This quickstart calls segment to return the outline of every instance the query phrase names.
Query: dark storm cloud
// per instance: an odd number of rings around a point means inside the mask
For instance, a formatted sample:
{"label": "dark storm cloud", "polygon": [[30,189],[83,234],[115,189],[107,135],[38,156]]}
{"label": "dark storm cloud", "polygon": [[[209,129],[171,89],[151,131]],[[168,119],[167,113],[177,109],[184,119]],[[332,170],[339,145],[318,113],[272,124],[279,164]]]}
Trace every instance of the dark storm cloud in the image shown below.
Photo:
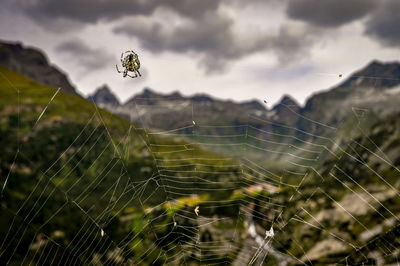
{"label": "dark storm cloud", "polygon": [[129,22],[115,28],[114,31],[115,33],[138,37],[144,46],[150,50],[157,52],[164,50],[179,51],[186,52],[191,50],[200,51],[204,51],[216,49],[221,46],[218,43],[222,44],[227,41],[233,42],[233,37],[230,33],[230,27],[233,25],[231,20],[210,14],[206,16],[200,21],[196,21],[195,24],[187,24],[172,28],[168,25],[158,22],[150,20],[138,20],[133,23]]}
{"label": "dark storm cloud", "polygon": [[307,22],[315,26],[326,27],[334,27],[342,25],[363,17],[373,10],[379,3],[379,1],[373,0],[294,0],[289,2],[287,8],[287,13],[290,18]]}
{"label": "dark storm cloud", "polygon": [[[193,53],[199,57],[199,65],[209,73],[223,71],[229,64],[254,53],[268,51],[274,53],[281,64],[288,64],[303,57],[307,54],[304,47],[310,44],[309,40],[303,36],[295,35],[283,28],[277,33],[261,32],[244,36],[234,31],[235,26],[241,23],[239,19],[235,19],[222,14],[218,8],[233,4],[228,1],[206,0],[125,0],[106,1],[102,0],[71,0],[67,1],[47,0],[17,0],[18,5],[28,16],[47,29],[61,31],[70,28],[78,28],[84,24],[91,24],[103,20],[117,20],[124,17],[129,16],[130,23],[123,24],[115,28],[113,32],[136,38],[145,49],[155,52],[170,51],[176,53]],[[81,42],[68,42],[57,48],[64,50],[75,50],[71,53],[82,53],[82,63],[88,67],[96,67],[97,63],[89,55],[95,51],[84,51],[90,49]],[[170,12],[178,20],[185,20],[184,24],[175,25],[168,20],[161,21],[155,16]],[[104,57],[100,51],[96,51],[100,58]],[[241,8],[240,4],[236,5],[235,9]],[[11,3],[16,3],[10,0],[5,0]]]}
{"label": "dark storm cloud", "polygon": [[371,16],[366,23],[366,34],[373,37],[383,44],[387,46],[395,46],[400,47],[400,32],[399,28],[400,22],[400,0],[395,0],[383,1],[381,2],[383,3]]}
{"label": "dark storm cloud", "polygon": [[298,61],[309,56],[310,51],[314,42],[315,33],[310,31],[305,31],[300,34],[295,34],[291,33],[290,28],[286,26],[285,28],[284,26],[280,28],[278,35],[271,39],[270,44],[270,48],[274,51],[278,58],[281,65],[287,65],[294,61]]}
{"label": "dark storm cloud", "polygon": [[110,64],[110,62],[114,60],[113,56],[108,53],[102,49],[94,49],[90,47],[80,40],[74,39],[76,40],[69,40],[58,45],[55,49],[58,52],[67,54],[75,61],[80,65],[82,65],[85,69],[90,70],[96,70],[101,69],[106,66]]}
{"label": "dark storm cloud", "polygon": [[[134,23],[127,23],[115,28],[114,31],[116,33],[138,38],[144,48],[154,52],[169,51],[181,53],[190,52],[196,52],[204,55],[201,64],[205,67],[207,71],[213,72],[222,70],[224,66],[224,61],[230,58],[241,58],[247,49],[236,44],[235,36],[232,32],[233,20],[210,13],[203,17],[200,21],[192,21],[195,23],[188,23],[178,27],[172,28],[162,23],[149,20],[139,20]],[[257,44],[248,49],[256,49]]]}
{"label": "dark storm cloud", "polygon": [[225,17],[219,14],[210,12],[192,23],[187,23],[173,28],[163,23],[150,20],[136,20],[132,23],[128,22],[113,29],[116,34],[122,34],[132,37],[136,37],[144,48],[156,52],[169,51],[178,53],[193,52],[200,54],[201,58],[199,63],[208,73],[219,72],[224,70],[227,65],[255,52],[270,51],[275,52],[281,64],[288,64],[293,58],[297,59],[305,55],[304,48],[311,44],[309,40],[302,35],[292,35],[287,27],[282,27],[278,34],[274,35],[264,33],[254,34],[246,36],[238,36],[233,29],[235,22],[230,18]]}
{"label": "dark storm cloud", "polygon": [[5,0],[10,5],[17,6],[25,12],[30,17],[44,26],[50,21],[54,19],[67,19],[87,23],[94,23],[102,19],[112,20],[131,15],[149,15],[155,10],[160,7],[168,8],[174,10],[184,16],[197,17],[209,10],[215,10],[218,5],[218,1],[212,0],[165,0],[161,1],[155,0],[114,0],[110,1],[98,0],[71,0],[67,1],[51,0],[41,0],[37,1],[23,0],[12,1],[10,0]]}

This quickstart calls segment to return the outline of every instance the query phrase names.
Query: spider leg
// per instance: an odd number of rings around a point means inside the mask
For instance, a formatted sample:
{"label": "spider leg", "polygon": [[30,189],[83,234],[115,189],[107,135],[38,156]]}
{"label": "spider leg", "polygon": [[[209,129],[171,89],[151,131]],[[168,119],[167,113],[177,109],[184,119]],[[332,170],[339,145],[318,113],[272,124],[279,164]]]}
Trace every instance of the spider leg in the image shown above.
{"label": "spider leg", "polygon": [[120,73],[122,72],[119,70],[117,64],[116,66],[117,72]]}
{"label": "spider leg", "polygon": [[[136,71],[139,75],[140,77],[141,75],[141,74],[138,69]],[[137,75],[137,74],[136,73],[136,75]]]}
{"label": "spider leg", "polygon": [[132,76],[128,74],[127,75],[132,78],[136,78],[138,76],[136,72],[135,71],[135,76]]}

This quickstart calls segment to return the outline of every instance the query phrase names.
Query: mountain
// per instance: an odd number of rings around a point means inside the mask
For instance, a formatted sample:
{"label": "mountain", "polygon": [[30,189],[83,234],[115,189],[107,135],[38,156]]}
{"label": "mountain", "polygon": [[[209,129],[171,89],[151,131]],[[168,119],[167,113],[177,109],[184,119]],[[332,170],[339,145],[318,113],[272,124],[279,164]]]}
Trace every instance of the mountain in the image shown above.
{"label": "mountain", "polygon": [[43,84],[54,87],[61,87],[62,90],[71,94],[78,95],[75,88],[70,83],[65,73],[64,73],[56,67],[51,65],[45,55],[37,49],[23,47],[21,43],[13,43],[1,41],[0,44],[0,65],[15,71],[36,81]]}
{"label": "mountain", "polygon": [[109,87],[105,84],[97,89],[96,90],[94,94],[89,96],[88,98],[93,101],[98,105],[103,108],[107,108],[108,107],[112,108],[120,105],[119,101],[115,95],[111,91]]}
{"label": "mountain", "polygon": [[400,107],[398,103],[400,100],[400,63],[381,63],[377,61],[373,61],[361,70],[354,73],[346,80],[337,86],[325,92],[321,92],[314,95],[308,99],[305,105],[302,109],[302,114],[312,119],[318,118],[319,122],[327,123],[334,126],[338,125],[349,113],[356,109],[364,109],[370,113],[382,117],[395,112],[400,112]]}
{"label": "mountain", "polygon": [[280,122],[281,123],[291,125],[295,123],[297,118],[297,117],[292,114],[295,113],[300,113],[301,111],[301,107],[292,97],[288,95],[284,95],[281,99],[272,109],[273,115],[272,119]]}
{"label": "mountain", "polygon": [[[400,62],[385,63],[374,61],[362,69],[351,74],[349,78],[329,90],[317,93],[311,96],[302,108],[293,98],[286,94],[271,110],[267,110],[263,104],[256,100],[240,103],[215,99],[208,95],[200,94],[189,97],[183,96],[177,91],[167,95],[161,94],[147,88],[141,93],[134,96],[116,108],[116,104],[112,104],[109,109],[111,112],[122,115],[139,124],[146,123],[147,127],[166,130],[187,125],[194,119],[206,123],[214,123],[226,125],[236,125],[240,123],[247,124],[254,120],[248,117],[254,116],[260,118],[291,126],[308,129],[309,123],[306,118],[319,121],[323,124],[333,127],[340,125],[350,113],[356,110],[368,110],[370,115],[384,116],[400,111],[400,105],[396,104],[400,101]],[[323,133],[323,126],[312,129],[317,133]],[[104,102],[98,101],[106,108]]]}
{"label": "mountain", "polygon": [[[290,95],[284,95],[278,103],[269,110],[257,100],[239,103],[227,100],[220,100],[204,94],[199,94],[192,96],[184,96],[177,92],[169,94],[161,94],[147,88],[120,105],[112,104],[106,104],[98,99],[97,104],[116,114],[144,127],[160,131],[173,131],[191,141],[206,141],[221,145],[217,145],[206,147],[211,151],[227,155],[242,156],[242,150],[234,149],[229,145],[239,142],[246,143],[248,147],[246,156],[259,162],[273,164],[276,168],[280,169],[290,157],[302,155],[301,149],[310,149],[309,141],[317,141],[317,144],[331,148],[336,145],[326,139],[336,137],[339,142],[345,142],[350,136],[349,131],[357,117],[368,115],[369,118],[364,126],[368,127],[381,118],[391,114],[400,112],[400,89],[398,85],[400,78],[400,63],[382,63],[374,61],[361,70],[356,72],[340,84],[328,90],[314,94],[306,102],[305,106],[300,106]],[[276,151],[267,157],[263,156],[266,149]],[[196,126],[195,132],[190,126],[194,122]],[[252,146],[262,145],[263,149],[257,149]],[[298,147],[298,151],[293,151],[292,145]],[[295,162],[301,163],[301,160]]]}
{"label": "mountain", "polygon": [[[248,143],[249,139],[248,134],[255,145],[262,143],[265,150],[273,150],[277,151],[266,158],[263,154],[263,150],[252,149],[247,155],[258,161],[272,163],[283,162],[287,159],[285,154],[292,149],[290,145],[295,145],[299,147],[308,148],[305,141],[314,140],[316,136],[337,137],[339,141],[345,141],[349,131],[347,127],[351,127],[356,116],[367,115],[371,118],[368,121],[369,126],[375,121],[390,114],[400,112],[399,67],[400,63],[381,63],[377,61],[373,61],[361,70],[356,72],[340,84],[328,90],[314,94],[308,99],[303,107],[288,95],[284,95],[280,101],[268,111],[263,104],[256,100],[240,103],[224,100],[215,99],[208,95],[200,94],[192,96],[184,96],[177,92],[165,95],[147,88],[141,93],[132,97],[126,102],[119,105],[108,105],[98,102],[102,106],[113,113],[121,116],[145,127],[164,131],[182,129],[176,132],[192,139],[212,141],[216,143],[221,142],[225,144],[240,142]],[[240,156],[240,151],[230,149],[226,146],[213,146],[209,147],[212,151],[224,154],[236,154]],[[203,136],[195,138],[192,128],[186,127],[196,122],[196,134]],[[325,143],[322,138],[318,138],[319,145],[333,146],[333,143]],[[275,143],[287,143],[287,145],[279,145]],[[301,133],[309,132],[313,135]]]}
{"label": "mountain", "polygon": [[346,81],[342,83],[339,87],[370,87],[387,88],[396,86],[400,84],[400,80],[398,78],[400,75],[400,63],[397,62],[385,63],[376,60],[373,61],[364,68],[360,70],[351,75]]}
{"label": "mountain", "polygon": [[[218,125],[237,125],[244,121],[248,120],[248,115],[261,115],[267,111],[265,107],[259,102],[255,100],[247,102],[238,103],[230,101],[215,99],[208,95],[204,94],[198,94],[191,96],[184,96],[177,92],[173,92],[169,94],[160,94],[146,87],[142,92],[132,97],[127,101],[117,106],[113,103],[105,103],[98,98],[94,101],[113,113],[129,118],[131,121],[153,129],[170,129],[174,127],[183,127],[188,124],[192,124],[192,121],[205,124],[205,123]],[[93,95],[101,93],[99,89]]]}

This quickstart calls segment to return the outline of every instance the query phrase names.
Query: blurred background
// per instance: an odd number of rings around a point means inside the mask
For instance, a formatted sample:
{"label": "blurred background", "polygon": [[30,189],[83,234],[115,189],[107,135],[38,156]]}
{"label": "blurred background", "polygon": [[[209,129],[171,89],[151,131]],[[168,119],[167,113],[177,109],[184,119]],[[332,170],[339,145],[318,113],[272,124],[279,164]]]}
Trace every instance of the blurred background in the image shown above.
{"label": "blurred background", "polygon": [[[128,1],[72,0],[68,1],[0,0],[0,265],[353,265],[398,265],[400,256],[400,30],[400,2],[393,0],[310,0],[228,1],[202,0]],[[141,63],[141,78],[124,77],[116,69],[122,53],[128,50],[136,52]]]}

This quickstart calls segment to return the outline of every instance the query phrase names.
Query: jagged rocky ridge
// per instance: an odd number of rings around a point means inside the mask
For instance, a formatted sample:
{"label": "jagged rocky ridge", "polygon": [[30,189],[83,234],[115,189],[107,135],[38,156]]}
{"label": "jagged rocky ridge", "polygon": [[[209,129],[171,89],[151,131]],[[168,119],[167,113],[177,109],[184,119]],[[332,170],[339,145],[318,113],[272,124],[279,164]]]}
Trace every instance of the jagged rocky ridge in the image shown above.
{"label": "jagged rocky ridge", "polygon": [[206,123],[215,123],[227,125],[237,125],[240,123],[245,123],[249,121],[249,115],[260,117],[274,116],[277,119],[285,119],[290,115],[287,109],[281,105],[285,104],[294,111],[299,111],[300,107],[294,99],[287,95],[282,98],[281,103],[276,105],[272,110],[268,110],[265,105],[256,100],[241,102],[236,102],[228,100],[222,100],[216,99],[206,94],[198,94],[191,96],[184,96],[178,92],[173,92],[169,94],[164,94],[158,93],[149,88],[145,88],[141,93],[135,95],[124,103],[119,104],[114,94],[108,86],[104,85],[96,90],[94,94],[90,95],[88,99],[93,99],[96,104],[114,113],[128,118],[132,121],[154,129],[169,129],[175,126],[183,126],[188,123],[192,123],[193,120]]}
{"label": "jagged rocky ridge", "polygon": [[[323,143],[321,136],[330,138],[335,137],[339,143],[345,141],[349,136],[349,128],[354,126],[355,118],[368,115],[367,126],[387,115],[400,112],[400,63],[382,63],[375,60],[364,68],[356,72],[337,86],[329,90],[314,94],[307,100],[305,106],[300,106],[290,95],[284,95],[280,101],[271,109],[267,109],[264,104],[256,100],[239,103],[231,101],[215,99],[210,96],[202,94],[191,96],[184,96],[177,92],[169,94],[161,94],[147,88],[124,103],[118,104],[115,97],[109,88],[100,87],[92,97],[98,105],[137,124],[156,130],[169,130],[181,128],[190,125],[195,121],[197,134],[205,136],[213,135],[224,136],[223,143],[238,143],[243,142],[251,144],[251,140],[258,145],[262,142],[263,150],[247,150],[251,158],[262,161],[285,162],[285,154],[289,152],[300,155],[300,150],[293,153],[291,145],[299,145],[307,149],[306,141],[310,141],[333,148],[334,143]],[[214,151],[232,154],[232,150],[228,149],[212,147]],[[267,160],[264,155],[264,150],[272,150],[279,152],[270,154]],[[202,138],[206,141],[213,142],[221,142],[221,138]],[[176,133],[193,134],[192,128]],[[224,126],[224,128],[202,127],[211,125],[216,126]],[[272,144],[276,142],[286,144],[282,145]],[[225,136],[242,136],[233,138]],[[290,135],[294,137],[284,137]]]}
{"label": "jagged rocky ridge", "polygon": [[[93,95],[95,102],[111,112],[129,117],[133,122],[147,121],[151,120],[150,127],[160,129],[169,129],[176,124],[175,117],[183,124],[191,121],[191,114],[181,114],[193,107],[195,119],[203,119],[206,115],[208,120],[223,121],[227,124],[239,121],[246,122],[248,115],[254,115],[260,118],[265,118],[289,125],[306,126],[306,122],[301,119],[296,113],[332,126],[336,126],[355,108],[364,108],[383,116],[398,111],[400,107],[397,103],[400,99],[400,63],[382,63],[378,61],[373,61],[363,69],[354,73],[346,80],[332,89],[312,95],[306,102],[305,106],[301,107],[290,95],[284,95],[280,101],[270,111],[258,100],[239,103],[215,99],[210,96],[203,94],[186,97],[177,92],[169,94],[161,94],[147,88],[124,103],[119,104],[110,88],[104,86],[96,90]],[[170,118],[162,121],[148,118],[158,116],[160,113]]]}

